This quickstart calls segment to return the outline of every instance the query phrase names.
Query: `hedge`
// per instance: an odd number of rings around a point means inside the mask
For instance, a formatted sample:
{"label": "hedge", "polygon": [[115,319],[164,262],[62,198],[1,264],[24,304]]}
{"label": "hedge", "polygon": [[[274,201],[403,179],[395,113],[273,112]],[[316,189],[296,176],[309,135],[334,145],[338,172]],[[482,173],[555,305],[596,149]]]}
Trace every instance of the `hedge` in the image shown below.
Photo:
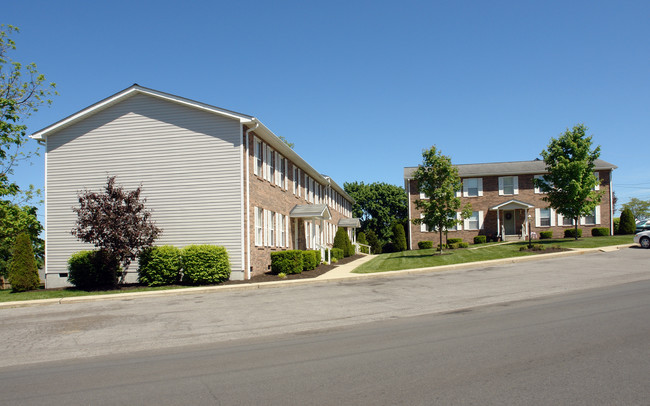
{"label": "hedge", "polygon": [[330,250],[331,258],[336,258],[334,259],[340,260],[344,258],[344,252],[342,249],[338,248],[333,248]]}
{"label": "hedge", "polygon": [[141,252],[138,259],[139,265],[138,274],[139,282],[151,286],[157,286],[174,284],[180,282],[181,270],[181,252],[179,248],[169,245],[164,246],[157,246],[149,248]]}
{"label": "hedge", "polygon": [[463,248],[467,248],[469,247],[469,243],[460,241],[462,242],[456,242],[449,244],[448,245],[449,249],[456,249]]}
{"label": "hedge", "polygon": [[592,236],[596,237],[601,236],[609,236],[610,234],[610,229],[606,227],[595,227],[597,228],[593,228],[591,231]]}
{"label": "hedge", "polygon": [[421,241],[419,242],[418,243],[418,248],[421,249],[431,249],[433,246],[433,241]]}
{"label": "hedge", "polygon": [[301,251],[303,256],[303,271],[307,271],[315,269],[320,263],[321,258],[321,254],[319,250],[309,250],[305,251]]}
{"label": "hedge", "polygon": [[448,238],[447,240],[447,244],[450,244],[459,243],[463,241],[462,238]]}
{"label": "hedge", "polygon": [[[575,238],[575,229],[573,228],[569,229],[565,229],[564,232],[564,238]],[[582,229],[578,229],[578,238],[582,237]]]}
{"label": "hedge", "polygon": [[113,270],[118,268],[118,266],[109,264],[105,255],[100,251],[81,251],[71,255],[68,261],[68,281],[77,288],[84,290],[93,290],[114,287],[116,279]]}
{"label": "hedge", "polygon": [[474,240],[474,244],[483,244],[487,242],[487,237],[484,235],[477,235],[479,236],[475,236],[473,240]]}
{"label": "hedge", "polygon": [[541,231],[540,234],[540,239],[549,239],[553,238],[553,231]]}
{"label": "hedge", "polygon": [[274,252],[271,253],[271,269],[274,274],[278,274],[282,273],[287,274],[300,274],[303,270],[303,253],[299,250],[286,250],[288,251]]}
{"label": "hedge", "polygon": [[182,251],[181,255],[183,267],[183,282],[194,285],[220,283],[229,279],[231,270],[228,254],[225,248],[221,246],[209,245],[191,245],[185,247]]}

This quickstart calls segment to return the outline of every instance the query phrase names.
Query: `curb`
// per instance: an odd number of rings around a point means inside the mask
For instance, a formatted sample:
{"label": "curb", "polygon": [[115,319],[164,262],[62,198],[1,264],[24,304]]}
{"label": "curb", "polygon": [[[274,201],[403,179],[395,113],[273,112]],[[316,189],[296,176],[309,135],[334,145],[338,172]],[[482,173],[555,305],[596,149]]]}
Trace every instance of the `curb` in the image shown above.
{"label": "curb", "polygon": [[371,273],[361,273],[329,278],[314,278],[234,285],[199,287],[181,289],[98,295],[18,301],[0,303],[0,309],[43,306],[57,304],[79,303],[150,297],[161,297],[211,293],[218,291],[244,291],[283,288],[281,287],[333,283],[372,278],[383,278],[467,269],[488,266],[503,265],[581,255],[598,252],[611,252],[633,246],[629,244],[610,246],[594,248],[576,249],[569,251],[493,260],[481,261],[431,267]]}

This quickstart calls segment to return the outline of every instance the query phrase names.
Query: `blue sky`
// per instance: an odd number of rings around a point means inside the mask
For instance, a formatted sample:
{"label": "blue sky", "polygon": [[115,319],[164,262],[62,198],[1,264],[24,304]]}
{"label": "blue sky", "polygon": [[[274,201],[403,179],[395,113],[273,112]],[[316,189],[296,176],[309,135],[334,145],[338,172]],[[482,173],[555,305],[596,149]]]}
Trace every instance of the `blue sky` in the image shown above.
{"label": "blue sky", "polygon": [[[601,158],[620,167],[614,173],[615,191],[621,205],[632,197],[650,199],[650,180],[647,155],[650,121],[650,1],[404,1],[398,2],[352,1],[305,2],[133,1],[88,2],[20,0],[4,4],[0,23],[16,25],[21,28],[13,58],[22,62],[35,62],[60,91],[51,108],[43,108],[27,121],[30,134],[134,83],[258,117],[275,133],[296,144],[295,151],[316,168],[342,184],[349,181],[380,182],[403,185],[403,167],[420,164],[422,149],[435,145],[456,164],[536,159],[551,139],[577,123],[585,123],[602,151]],[[18,167],[15,178],[23,185],[43,186],[44,173],[42,156],[31,165]]]}

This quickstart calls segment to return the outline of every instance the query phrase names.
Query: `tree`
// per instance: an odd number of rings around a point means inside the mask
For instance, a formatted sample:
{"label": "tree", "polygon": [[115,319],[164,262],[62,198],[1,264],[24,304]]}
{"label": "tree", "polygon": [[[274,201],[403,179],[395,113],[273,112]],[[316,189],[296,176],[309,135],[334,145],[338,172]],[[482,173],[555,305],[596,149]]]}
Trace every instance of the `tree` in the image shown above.
{"label": "tree", "polygon": [[401,252],[407,250],[407,246],[405,232],[403,225],[399,223],[395,223],[393,226],[393,242],[396,252]]}
{"label": "tree", "polygon": [[578,240],[578,221],[580,217],[592,214],[596,206],[600,204],[603,192],[594,190],[599,181],[594,172],[594,162],[600,155],[600,145],[592,150],[592,137],[586,135],[587,128],[583,123],[568,129],[557,138],[552,138],[546,149],[541,154],[546,165],[547,173],[540,178],[535,178],[535,183],[545,195],[542,199],[550,203],[551,207],[564,216],[574,220],[575,228],[575,239]]}
{"label": "tree", "polygon": [[26,232],[30,238],[37,262],[37,266],[41,266],[44,259],[44,241],[40,238],[40,234],[43,228],[36,215],[37,207],[27,206],[21,206],[5,200],[0,202],[0,276],[8,277],[8,265],[15,239],[22,232]]}
{"label": "tree", "polygon": [[392,230],[392,225],[396,222],[403,222],[407,217],[407,207],[408,200],[403,187],[377,182],[370,184],[365,184],[360,182],[346,183],[344,185],[344,189],[356,202],[352,208],[353,216],[360,218],[361,227],[361,231],[366,232],[369,230],[373,230],[381,242],[389,241],[393,235]]}
{"label": "tree", "polygon": [[622,207],[624,210],[628,208],[631,212],[635,220],[645,220],[650,218],[650,200],[645,201],[637,198],[631,198],[629,202],[623,204]]}
{"label": "tree", "polygon": [[295,144],[288,141],[285,137],[281,136],[278,136],[278,138],[286,144],[289,148],[294,149]]}
{"label": "tree", "polygon": [[439,249],[441,255],[443,251],[442,235],[444,231],[455,226],[461,221],[456,214],[460,209],[462,219],[471,216],[471,205],[467,204],[461,208],[461,199],[456,195],[461,188],[461,182],[457,168],[453,166],[449,157],[443,154],[433,146],[422,153],[423,161],[413,175],[420,193],[424,193],[427,199],[417,199],[414,204],[421,211],[422,217],[410,220],[415,224],[424,224],[430,229],[438,230],[440,239]]}
{"label": "tree", "polygon": [[[70,233],[82,241],[93,244],[103,253],[102,257],[106,259],[108,272],[112,273],[112,280],[117,284],[117,273],[119,264],[126,270],[133,259],[144,249],[151,247],[153,243],[162,230],[156,226],[152,218],[151,211],[145,208],[146,199],[140,199],[142,184],[135,191],[127,191],[121,186],[115,186],[115,176],[109,176],[103,193],[92,192],[87,190],[78,196],[80,207],[72,209],[78,216],[75,227]],[[120,281],[124,280],[124,273]]]}
{"label": "tree", "polygon": [[382,252],[382,246],[376,234],[373,230],[369,229],[366,233],[366,237],[368,242],[368,244],[371,248],[371,253],[374,254],[381,254]]}
{"label": "tree", "polygon": [[634,234],[636,229],[636,225],[633,213],[629,208],[624,208],[621,214],[618,233],[622,235]]}
{"label": "tree", "polygon": [[22,123],[44,103],[51,104],[49,97],[56,94],[54,83],[46,83],[45,76],[39,73],[35,64],[31,63],[24,65],[11,59],[9,52],[16,50],[16,44],[9,36],[20,31],[16,26],[2,24],[0,28],[0,198],[7,196],[16,196],[21,190],[15,182],[10,181],[9,176],[14,174],[14,167],[21,161],[31,159],[38,152],[24,153],[21,149],[29,139],[26,135],[26,126]]}
{"label": "tree", "polygon": [[8,268],[8,280],[12,287],[12,291],[19,292],[37,289],[40,285],[40,280],[32,246],[28,233],[20,233],[15,240]]}
{"label": "tree", "polygon": [[[357,243],[359,243],[361,245],[369,245],[367,240],[366,235],[364,232],[360,232],[357,236]],[[359,248],[360,252],[367,253],[369,253],[367,247],[360,246]]]}

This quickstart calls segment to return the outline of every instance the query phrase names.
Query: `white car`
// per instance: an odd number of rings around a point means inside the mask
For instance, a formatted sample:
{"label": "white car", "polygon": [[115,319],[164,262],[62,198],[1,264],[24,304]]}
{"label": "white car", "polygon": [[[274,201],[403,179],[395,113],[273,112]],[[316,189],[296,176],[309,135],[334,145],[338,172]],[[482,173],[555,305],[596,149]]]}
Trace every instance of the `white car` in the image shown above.
{"label": "white car", "polygon": [[650,248],[650,230],[646,230],[635,234],[634,239],[634,243],[638,243],[641,247],[646,248]]}

